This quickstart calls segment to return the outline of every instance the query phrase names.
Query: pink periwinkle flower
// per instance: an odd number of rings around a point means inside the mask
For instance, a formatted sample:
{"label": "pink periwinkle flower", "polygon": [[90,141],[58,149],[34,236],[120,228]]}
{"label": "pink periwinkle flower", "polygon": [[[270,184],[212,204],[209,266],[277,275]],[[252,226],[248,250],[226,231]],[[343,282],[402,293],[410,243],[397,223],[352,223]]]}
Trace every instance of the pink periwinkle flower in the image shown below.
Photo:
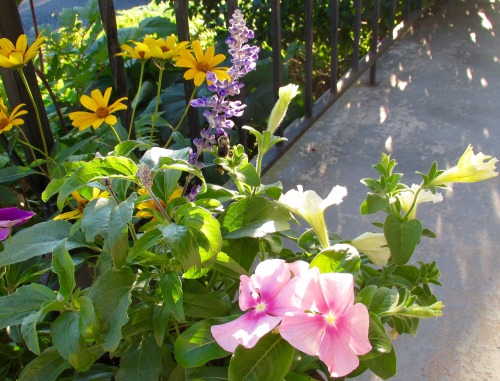
{"label": "pink periwinkle flower", "polygon": [[9,208],[0,208],[0,241],[5,240],[9,236],[11,227],[16,226],[23,224],[31,218],[35,213],[33,212],[22,210],[15,207],[11,207]]}
{"label": "pink periwinkle flower", "polygon": [[[309,264],[302,261],[298,261],[292,264],[287,264],[283,259],[270,259],[262,262],[256,267],[255,274],[249,277],[244,275],[240,277],[239,305],[242,311],[249,311],[235,320],[225,324],[212,326],[211,331],[214,338],[222,348],[233,353],[239,344],[249,349],[255,346],[259,339],[269,332],[279,324],[287,311],[288,313],[293,306],[289,299],[294,295],[293,286],[303,273],[307,272]],[[294,273],[295,277],[291,278]]]}
{"label": "pink periwinkle flower", "polygon": [[311,268],[307,274],[298,278],[294,285],[294,297],[290,299],[296,304],[300,312],[288,312],[284,317],[279,328],[281,336],[297,349],[309,355],[316,356],[326,364],[332,377],[341,377],[348,374],[358,367],[359,363],[358,355],[363,355],[370,351],[372,347],[368,339],[369,323],[369,314],[367,308],[361,303],[354,304],[354,280],[352,274],[336,273],[326,273],[320,274],[318,268]]}

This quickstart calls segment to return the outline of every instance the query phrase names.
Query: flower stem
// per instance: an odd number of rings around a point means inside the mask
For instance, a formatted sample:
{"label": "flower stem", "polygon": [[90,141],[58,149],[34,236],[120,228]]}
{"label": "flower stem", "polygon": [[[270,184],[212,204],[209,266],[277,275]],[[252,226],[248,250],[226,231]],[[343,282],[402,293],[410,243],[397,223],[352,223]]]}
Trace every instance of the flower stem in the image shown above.
{"label": "flower stem", "polygon": [[406,213],[404,214],[403,219],[405,219],[410,215],[417,204],[418,198],[419,193],[422,191],[422,183],[416,192],[415,191],[414,198],[412,204]]}
{"label": "flower stem", "polygon": [[116,130],[113,125],[109,125],[109,126],[115,135],[118,141],[118,143],[121,143],[122,141]]}
{"label": "flower stem", "polygon": [[196,93],[196,91],[198,87],[196,86],[193,90],[193,91],[189,100],[187,103],[186,107],[182,116],[177,125],[173,129],[171,134],[164,146],[164,148],[167,148],[173,138],[173,133],[177,131],[186,117],[188,112],[190,108],[190,102],[194,97]]}
{"label": "flower stem", "polygon": [[[36,156],[34,152],[35,150],[43,154],[45,153],[39,149],[40,148],[35,147],[29,143],[27,138],[24,132],[20,127],[19,130],[23,137],[23,139],[19,139],[17,136],[16,139],[17,140],[29,148],[34,159],[35,160],[36,160]],[[42,171],[45,176],[49,177],[43,168],[40,165],[40,170]]]}
{"label": "flower stem", "polygon": [[[138,88],[137,92],[136,97],[140,96],[141,91],[143,82],[143,77],[145,65],[146,60],[142,60],[140,62],[141,64],[141,68],[139,82]],[[133,107],[133,109],[130,124],[128,134],[128,140],[130,140],[131,136],[132,129],[133,127],[135,114],[138,103],[138,98]]]}
{"label": "flower stem", "polygon": [[153,137],[155,124],[159,107],[161,91],[161,87],[162,79],[164,68],[164,63],[162,63],[159,67],[159,76],[157,90],[156,102],[155,106],[155,110],[152,118],[152,122],[150,136],[150,140],[149,145],[152,146]]}
{"label": "flower stem", "polygon": [[27,91],[31,101],[34,108],[38,126],[44,150],[44,154],[47,161],[49,157],[48,150],[43,129],[39,112],[35,101],[31,90],[28,84],[27,80],[23,71],[22,68],[17,69],[17,70],[21,77],[24,85]]}

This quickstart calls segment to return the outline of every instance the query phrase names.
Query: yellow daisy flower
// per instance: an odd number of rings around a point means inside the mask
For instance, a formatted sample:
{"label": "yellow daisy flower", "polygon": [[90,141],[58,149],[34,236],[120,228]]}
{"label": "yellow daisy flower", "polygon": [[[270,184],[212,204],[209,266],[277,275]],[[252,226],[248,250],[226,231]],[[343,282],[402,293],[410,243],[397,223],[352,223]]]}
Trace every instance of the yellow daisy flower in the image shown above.
{"label": "yellow daisy flower", "polygon": [[53,218],[53,220],[64,220],[79,219],[83,216],[83,212],[85,207],[91,200],[99,198],[109,198],[109,192],[100,190],[99,188],[92,188],[92,197],[89,199],[84,198],[77,190],[71,193],[73,197],[77,203],[77,208],[71,211],[63,213]]}
{"label": "yellow daisy flower", "polygon": [[8,131],[14,126],[20,125],[24,124],[24,120],[18,117],[27,114],[27,110],[22,110],[20,109],[26,105],[24,104],[20,104],[15,107],[9,115],[7,108],[4,103],[0,97],[0,134],[6,131]]}
{"label": "yellow daisy flower", "polygon": [[121,56],[129,58],[134,58],[138,60],[144,61],[152,57],[150,52],[145,50],[136,44],[133,47],[129,45],[125,44],[121,45],[122,50],[126,51],[124,52],[115,54],[118,56]]}
{"label": "yellow daisy flower", "polygon": [[18,37],[15,47],[9,39],[5,38],[0,38],[0,67],[16,69],[25,65],[38,54],[37,52],[46,37],[40,34],[33,44],[28,48],[27,35],[23,34]]}
{"label": "yellow daisy flower", "polygon": [[166,60],[171,59],[174,57],[179,56],[180,52],[185,51],[189,42],[185,42],[187,41],[177,43],[177,38],[173,34],[165,39],[160,38],[156,39],[149,36],[144,38],[143,42],[136,42],[137,48],[149,53],[152,57],[161,60]]}
{"label": "yellow daisy flower", "polygon": [[195,86],[200,86],[205,80],[207,71],[213,72],[219,80],[229,79],[229,75],[227,73],[227,67],[217,67],[217,65],[224,61],[226,57],[222,54],[215,55],[215,49],[213,46],[209,46],[204,53],[199,41],[193,41],[191,45],[194,52],[194,56],[188,51],[181,51],[179,57],[175,58],[176,66],[180,67],[189,68],[184,74],[184,78],[187,80],[194,79]]}
{"label": "yellow daisy flower", "polygon": [[127,105],[120,103],[128,98],[125,97],[121,98],[108,106],[109,99],[111,94],[111,86],[105,90],[104,96],[98,89],[93,90],[90,97],[86,95],[82,95],[80,101],[83,106],[92,112],[82,111],[70,112],[69,117],[72,121],[73,126],[79,128],[80,132],[92,126],[95,129],[99,128],[104,121],[106,124],[113,126],[118,122],[116,116],[112,115],[115,111],[126,109]]}
{"label": "yellow daisy flower", "polygon": [[[153,222],[156,220],[152,211],[155,210],[159,213],[161,213],[153,200],[150,199],[145,201],[140,202],[137,206],[138,211],[135,215],[136,218],[151,218]],[[167,204],[174,199],[182,196],[183,188],[178,186],[174,191],[169,197],[167,201]],[[148,193],[146,189],[142,188],[138,190],[138,194],[141,196],[147,195]],[[161,205],[165,209],[166,205],[164,201],[159,200]]]}

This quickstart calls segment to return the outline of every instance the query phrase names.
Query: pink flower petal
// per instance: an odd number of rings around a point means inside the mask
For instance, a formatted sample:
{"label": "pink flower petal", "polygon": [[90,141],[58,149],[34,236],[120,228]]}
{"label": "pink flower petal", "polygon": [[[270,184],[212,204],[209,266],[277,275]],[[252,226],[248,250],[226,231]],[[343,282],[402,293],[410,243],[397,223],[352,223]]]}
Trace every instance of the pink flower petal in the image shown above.
{"label": "pink flower petal", "polygon": [[328,325],[322,340],[319,352],[319,359],[326,364],[332,377],[341,377],[347,375],[359,366],[359,360],[355,353],[350,348],[349,344],[343,340],[336,327]]}
{"label": "pink flower petal", "polygon": [[323,293],[329,307],[325,310],[320,310],[324,315],[331,311],[336,317],[341,317],[348,308],[353,305],[354,299],[354,280],[352,274],[342,273],[325,273],[320,275],[320,282]]}
{"label": "pink flower petal", "polygon": [[369,328],[369,314],[366,306],[360,303],[358,303],[347,309],[343,316],[339,320],[337,326],[340,334],[345,342],[347,342],[355,354],[360,355],[368,353],[372,348],[368,338]]}
{"label": "pink flower petal", "polygon": [[8,228],[6,228],[0,227],[0,241],[4,240],[8,237],[10,233],[10,229]]}
{"label": "pink flower petal", "polygon": [[310,355],[318,355],[321,341],[326,325],[326,321],[322,315],[301,313],[294,314],[287,314],[283,319],[279,329],[281,336],[293,346],[301,351]]}
{"label": "pink flower petal", "polygon": [[264,313],[256,313],[255,311],[251,311],[226,324],[212,326],[211,331],[214,338],[222,348],[229,352],[234,352],[238,345],[242,345],[247,348],[252,348],[257,343],[259,339],[278,325],[282,318],[278,317],[270,316]]}
{"label": "pink flower petal", "polygon": [[276,259],[270,259],[262,262],[256,267],[255,274],[251,277],[254,282],[254,285],[259,289],[262,301],[269,303],[281,290],[290,280],[290,272],[284,260]]}
{"label": "pink flower petal", "polygon": [[253,285],[252,279],[245,275],[240,276],[239,301],[240,310],[245,311],[249,309],[256,307],[259,302],[260,297],[258,292]]}

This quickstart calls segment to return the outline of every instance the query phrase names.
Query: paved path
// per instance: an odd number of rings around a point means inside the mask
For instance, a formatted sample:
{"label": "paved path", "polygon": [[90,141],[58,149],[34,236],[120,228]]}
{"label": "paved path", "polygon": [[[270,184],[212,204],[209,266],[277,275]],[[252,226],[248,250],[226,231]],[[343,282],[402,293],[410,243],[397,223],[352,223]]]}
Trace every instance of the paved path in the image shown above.
{"label": "paved path", "polygon": [[[500,157],[500,2],[487,0],[439,0],[433,13],[417,23],[414,30],[393,45],[378,66],[378,87],[368,87],[366,76],[321,117],[318,121],[265,176],[266,183],[281,180],[286,191],[301,184],[325,197],[335,184],[347,186],[349,194],[339,207],[327,209],[328,227],[346,238],[352,238],[363,232],[373,230],[370,224],[375,218],[361,220],[357,212],[366,191],[358,179],[374,176],[370,166],[377,162],[382,151],[393,154],[407,182],[421,182],[415,171],[426,171],[434,159],[443,166],[454,165],[469,143],[478,151]],[[442,272],[442,288],[434,287],[435,292],[446,306],[443,318],[422,321],[416,337],[402,336],[395,341],[399,372],[395,381],[419,381],[500,380],[500,185],[500,177],[480,184],[457,184],[441,204],[420,206],[419,215],[426,226],[438,234],[437,240],[424,239],[413,260],[436,260]],[[356,380],[377,380],[375,376],[364,375]]]}
{"label": "paved path", "polygon": [[[34,0],[37,21],[39,25],[48,24],[56,25],[58,16],[63,8],[72,8],[76,6],[85,6],[88,1],[86,0]],[[33,26],[29,0],[23,0],[19,8],[23,24],[27,30]],[[147,0],[119,0],[114,2],[115,8],[116,10],[127,9],[137,6],[148,4],[151,2]]]}

